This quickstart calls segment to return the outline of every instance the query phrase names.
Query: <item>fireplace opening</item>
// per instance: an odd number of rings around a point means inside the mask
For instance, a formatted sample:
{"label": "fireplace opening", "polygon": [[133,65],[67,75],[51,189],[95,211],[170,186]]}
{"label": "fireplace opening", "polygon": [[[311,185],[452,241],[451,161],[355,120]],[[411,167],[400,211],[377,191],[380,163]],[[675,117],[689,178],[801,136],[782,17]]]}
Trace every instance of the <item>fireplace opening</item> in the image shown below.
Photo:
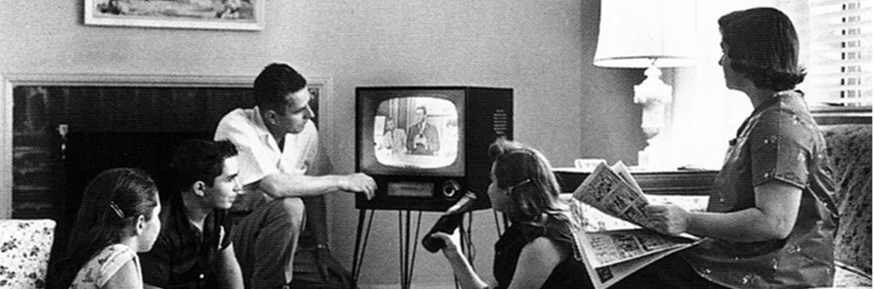
{"label": "fireplace opening", "polygon": [[[88,132],[70,133],[66,138],[66,148],[63,153],[65,158],[61,161],[64,165],[65,189],[65,204],[77,204],[81,201],[83,192],[92,178],[106,169],[121,167],[129,167],[142,169],[149,173],[157,184],[162,202],[168,200],[175,189],[173,185],[174,181],[170,165],[174,153],[179,144],[188,139],[198,139],[211,140],[213,135],[208,132]],[[79,206],[67,206],[64,213],[64,220],[70,220],[75,218]]]}

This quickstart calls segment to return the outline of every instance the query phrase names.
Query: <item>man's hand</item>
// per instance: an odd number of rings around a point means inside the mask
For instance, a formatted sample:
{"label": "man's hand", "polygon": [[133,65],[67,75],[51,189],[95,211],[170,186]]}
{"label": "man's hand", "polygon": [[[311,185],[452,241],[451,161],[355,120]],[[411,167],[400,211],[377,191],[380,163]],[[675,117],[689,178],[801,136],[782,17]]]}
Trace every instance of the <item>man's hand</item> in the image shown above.
{"label": "man's hand", "polygon": [[428,144],[427,145],[427,140],[423,134],[422,133],[415,135],[413,142],[414,145],[421,145],[427,148]]}
{"label": "man's hand", "polygon": [[669,235],[678,235],[687,232],[689,224],[690,213],[678,206],[672,204],[658,205],[653,204],[646,206],[645,210],[656,230]]}
{"label": "man's hand", "polygon": [[353,173],[355,174],[345,175],[345,182],[341,182],[341,190],[354,193],[364,193],[368,201],[373,198],[376,192],[377,188],[376,184],[372,177],[362,173]]}

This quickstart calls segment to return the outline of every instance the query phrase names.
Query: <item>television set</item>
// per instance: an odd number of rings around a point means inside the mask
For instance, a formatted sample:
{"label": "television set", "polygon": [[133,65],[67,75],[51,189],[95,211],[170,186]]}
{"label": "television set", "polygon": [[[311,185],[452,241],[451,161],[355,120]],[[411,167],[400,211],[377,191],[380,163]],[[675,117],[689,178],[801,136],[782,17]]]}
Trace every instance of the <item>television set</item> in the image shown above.
{"label": "television set", "polygon": [[477,195],[474,210],[490,208],[490,203],[486,192],[490,181],[491,160],[487,152],[489,145],[499,138],[512,139],[513,127],[513,90],[509,88],[498,88],[459,86],[405,86],[401,87],[356,87],[356,171],[370,175],[377,182],[378,190],[370,201],[360,194],[356,196],[356,208],[431,211],[445,211],[469,191]]}

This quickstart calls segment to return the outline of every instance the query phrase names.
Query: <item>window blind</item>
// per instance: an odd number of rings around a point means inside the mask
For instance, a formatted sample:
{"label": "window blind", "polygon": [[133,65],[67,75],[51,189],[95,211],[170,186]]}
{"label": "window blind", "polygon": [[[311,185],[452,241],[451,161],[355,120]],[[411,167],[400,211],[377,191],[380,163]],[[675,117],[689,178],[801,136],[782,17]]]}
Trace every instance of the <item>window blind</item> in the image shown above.
{"label": "window blind", "polygon": [[[806,9],[793,9],[797,13],[807,10],[806,24],[807,38],[801,45],[807,44],[807,69],[808,74],[802,87],[807,93],[808,102],[814,107],[832,107],[852,109],[866,108],[870,111],[872,101],[872,32],[872,0],[808,0]],[[797,15],[799,19],[805,15]]]}

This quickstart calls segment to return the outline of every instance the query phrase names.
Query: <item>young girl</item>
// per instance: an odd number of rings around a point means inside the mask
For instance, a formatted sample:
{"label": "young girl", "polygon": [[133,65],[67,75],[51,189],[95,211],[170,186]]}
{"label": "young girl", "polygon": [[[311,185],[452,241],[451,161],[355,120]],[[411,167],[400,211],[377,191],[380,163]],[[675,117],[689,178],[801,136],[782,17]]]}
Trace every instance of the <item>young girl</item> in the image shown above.
{"label": "young girl", "polygon": [[494,272],[496,284],[487,284],[475,273],[454,239],[447,234],[438,232],[432,235],[443,240],[446,246],[443,250],[463,288],[581,288],[589,284],[586,270],[576,250],[571,228],[578,225],[569,216],[568,208],[559,199],[560,188],[548,162],[539,152],[515,142],[500,140],[490,146],[489,152],[494,161],[491,170],[492,181],[488,189],[492,207],[508,216],[512,224],[495,245]]}
{"label": "young girl", "polygon": [[159,220],[160,204],[157,187],[149,175],[142,170],[125,168],[117,168],[101,172],[91,181],[85,191],[76,222],[73,227],[65,254],[61,254],[50,270],[47,277],[47,288],[142,288],[143,284],[137,252],[144,252],[150,250],[160,230],[161,225]]}

